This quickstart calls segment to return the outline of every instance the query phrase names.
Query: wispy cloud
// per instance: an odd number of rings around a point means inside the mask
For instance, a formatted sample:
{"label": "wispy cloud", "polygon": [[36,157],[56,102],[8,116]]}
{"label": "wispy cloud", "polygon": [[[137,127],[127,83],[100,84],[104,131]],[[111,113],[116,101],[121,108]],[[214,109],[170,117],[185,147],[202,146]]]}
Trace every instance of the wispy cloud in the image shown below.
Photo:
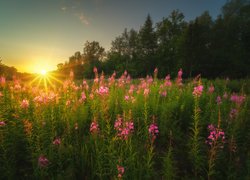
{"label": "wispy cloud", "polygon": [[89,25],[89,21],[88,20],[83,14],[82,12],[78,17],[81,23],[86,24],[84,25]]}
{"label": "wispy cloud", "polygon": [[68,9],[66,8],[68,7],[65,6],[61,7],[62,12],[63,11],[66,11]]}
{"label": "wispy cloud", "polygon": [[[76,0],[70,3],[66,3],[62,4],[61,8],[60,6],[61,11],[66,12],[71,16],[75,16],[79,21],[81,23],[85,25],[89,25],[90,23],[89,19],[84,13],[84,11],[80,3],[82,1],[80,0]],[[100,1],[100,0],[96,0],[98,1]],[[93,0],[95,1],[97,1],[95,0]]]}

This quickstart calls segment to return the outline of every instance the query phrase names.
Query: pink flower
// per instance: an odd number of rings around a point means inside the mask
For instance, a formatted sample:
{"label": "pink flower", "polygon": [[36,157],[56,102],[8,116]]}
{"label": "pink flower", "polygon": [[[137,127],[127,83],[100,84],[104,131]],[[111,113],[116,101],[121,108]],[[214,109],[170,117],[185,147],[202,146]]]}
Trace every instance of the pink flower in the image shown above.
{"label": "pink flower", "polygon": [[119,115],[117,119],[115,122],[114,127],[117,131],[117,136],[121,139],[125,140],[128,139],[129,135],[133,132],[134,128],[134,123],[132,121],[124,122],[123,121],[123,120]]}
{"label": "pink flower", "polygon": [[[208,135],[206,143],[210,145],[210,146],[219,145],[219,147],[223,147],[223,143],[225,142],[225,133],[219,128],[214,127],[214,125],[210,124],[209,126],[208,124],[208,129],[210,132],[209,137]],[[218,144],[219,143],[221,144]]]}
{"label": "pink flower", "polygon": [[95,134],[99,132],[99,124],[95,121],[93,121],[90,126],[90,132],[93,134]]}
{"label": "pink flower", "polygon": [[66,106],[70,106],[71,102],[72,101],[68,100],[66,102]]}
{"label": "pink flower", "polygon": [[99,93],[97,94],[104,95],[105,95],[109,93],[109,88],[107,87],[101,86],[97,92]]}
{"label": "pink flower", "polygon": [[211,84],[208,90],[209,94],[212,94],[214,91],[214,86]]}
{"label": "pink flower", "polygon": [[194,87],[193,94],[195,97],[200,97],[202,95],[203,87],[204,86],[200,85],[196,87]]}
{"label": "pink flower", "polygon": [[160,96],[166,97],[167,93],[166,89],[165,91],[164,91],[160,93],[162,95]]}
{"label": "pink flower", "polygon": [[222,102],[222,100],[220,96],[217,96],[217,97],[216,101],[219,106]]}
{"label": "pink flower", "polygon": [[181,68],[178,72],[178,76],[176,81],[177,85],[181,86],[182,84],[182,76],[183,72]]}
{"label": "pink flower", "polygon": [[0,93],[0,97],[4,96],[3,95],[1,91]]}
{"label": "pink flower", "polygon": [[145,89],[144,90],[144,95],[145,97],[149,95],[150,90],[147,88]]}
{"label": "pink flower", "polygon": [[118,174],[118,178],[122,178],[123,175],[125,171],[123,166],[117,165]]}
{"label": "pink flower", "polygon": [[0,121],[0,127],[5,126],[7,124],[3,121]]}
{"label": "pink flower", "polygon": [[154,71],[154,73],[158,73],[158,68],[155,68]]}
{"label": "pink flower", "polygon": [[29,106],[29,101],[26,99],[24,99],[21,103],[21,108],[27,109]]}
{"label": "pink flower", "polygon": [[60,138],[56,138],[53,142],[54,145],[60,145],[61,143],[61,139]]}
{"label": "pink flower", "polygon": [[5,77],[1,76],[0,79],[0,85],[3,86],[5,85],[6,81]]}
{"label": "pink flower", "polygon": [[125,95],[125,99],[124,97],[125,101],[127,101],[131,98],[127,95]]}
{"label": "pink flower", "polygon": [[82,92],[81,95],[81,100],[84,100],[82,101],[86,100],[86,97],[85,92]]}
{"label": "pink flower", "polygon": [[156,137],[159,133],[159,132],[157,124],[153,123],[149,126],[148,132],[149,131],[150,136],[151,136],[153,142],[156,138]]}
{"label": "pink flower", "polygon": [[134,85],[130,85],[129,94],[133,94],[135,87]]}
{"label": "pink flower", "polygon": [[170,80],[170,75],[169,74],[165,77],[165,81],[164,85],[168,87],[172,86],[172,82]]}
{"label": "pink flower", "polygon": [[97,73],[98,71],[96,67],[94,67],[93,70],[94,73]]}
{"label": "pink flower", "polygon": [[246,97],[245,96],[245,95],[240,96],[234,93],[230,96],[232,97],[230,99],[233,103],[234,101],[237,105],[241,105],[244,101]]}
{"label": "pink flower", "polygon": [[121,117],[118,115],[117,119],[114,124],[114,128],[118,131],[120,130],[122,125],[122,121],[123,121]]}
{"label": "pink flower", "polygon": [[155,68],[154,71],[154,78],[157,78],[158,70],[158,68]]}
{"label": "pink flower", "polygon": [[43,168],[48,166],[49,162],[49,161],[44,155],[40,155],[40,157],[38,159],[38,165]]}

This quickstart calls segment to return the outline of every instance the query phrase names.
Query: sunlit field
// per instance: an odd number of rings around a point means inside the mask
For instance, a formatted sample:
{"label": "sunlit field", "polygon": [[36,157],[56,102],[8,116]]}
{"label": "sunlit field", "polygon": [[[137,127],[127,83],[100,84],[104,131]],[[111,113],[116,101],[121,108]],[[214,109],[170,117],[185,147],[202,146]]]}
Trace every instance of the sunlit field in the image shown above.
{"label": "sunlit field", "polygon": [[203,79],[199,76],[192,80],[182,80],[183,73],[180,68],[176,78],[171,78],[168,74],[165,79],[157,79],[158,70],[155,69],[154,74],[143,79],[133,80],[126,71],[121,77],[117,77],[115,73],[110,77],[105,77],[94,67],[95,79],[91,81],[83,80],[79,83],[74,82],[74,75],[72,71],[64,81],[58,79],[44,70],[39,75],[29,82],[22,82],[19,78],[7,83],[4,76],[0,77],[0,179],[250,179],[250,109],[249,88],[245,82],[237,83],[230,80],[217,80],[211,81]]}

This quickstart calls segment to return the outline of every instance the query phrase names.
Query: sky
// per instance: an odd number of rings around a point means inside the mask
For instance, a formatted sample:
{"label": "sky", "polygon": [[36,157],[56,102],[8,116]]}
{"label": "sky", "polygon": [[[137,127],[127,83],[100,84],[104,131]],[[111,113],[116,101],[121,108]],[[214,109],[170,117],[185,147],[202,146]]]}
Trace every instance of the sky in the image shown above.
{"label": "sky", "polygon": [[19,72],[24,72],[37,73],[43,69],[48,70],[56,70],[57,64],[66,62],[69,57],[77,51],[83,52],[83,47],[86,41],[97,41],[107,50],[109,50],[112,40],[121,35],[125,28],[139,30],[145,21],[149,13],[154,23],[161,21],[163,17],[168,17],[173,10],[178,9],[184,14],[186,22],[192,20],[207,10],[214,19],[220,14],[221,7],[225,4],[227,0],[0,0],[0,58],[5,65],[16,67]]}

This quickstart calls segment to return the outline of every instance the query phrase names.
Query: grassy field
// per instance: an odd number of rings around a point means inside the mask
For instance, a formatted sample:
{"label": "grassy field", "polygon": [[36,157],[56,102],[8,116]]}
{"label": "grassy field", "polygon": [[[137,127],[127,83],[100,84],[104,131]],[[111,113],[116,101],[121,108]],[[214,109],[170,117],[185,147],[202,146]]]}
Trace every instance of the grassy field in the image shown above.
{"label": "grassy field", "polygon": [[43,88],[16,80],[7,83],[4,77],[0,77],[0,179],[250,179],[250,116],[249,81],[213,80],[213,81],[197,78],[184,82],[182,78],[182,71],[180,70],[176,79],[171,80],[168,75],[165,80],[157,80],[157,69],[153,76],[134,81],[126,72],[118,79],[114,74],[108,79],[95,71],[95,79],[91,82],[84,80],[80,83],[73,83],[73,72],[62,84],[51,87],[49,84]]}

